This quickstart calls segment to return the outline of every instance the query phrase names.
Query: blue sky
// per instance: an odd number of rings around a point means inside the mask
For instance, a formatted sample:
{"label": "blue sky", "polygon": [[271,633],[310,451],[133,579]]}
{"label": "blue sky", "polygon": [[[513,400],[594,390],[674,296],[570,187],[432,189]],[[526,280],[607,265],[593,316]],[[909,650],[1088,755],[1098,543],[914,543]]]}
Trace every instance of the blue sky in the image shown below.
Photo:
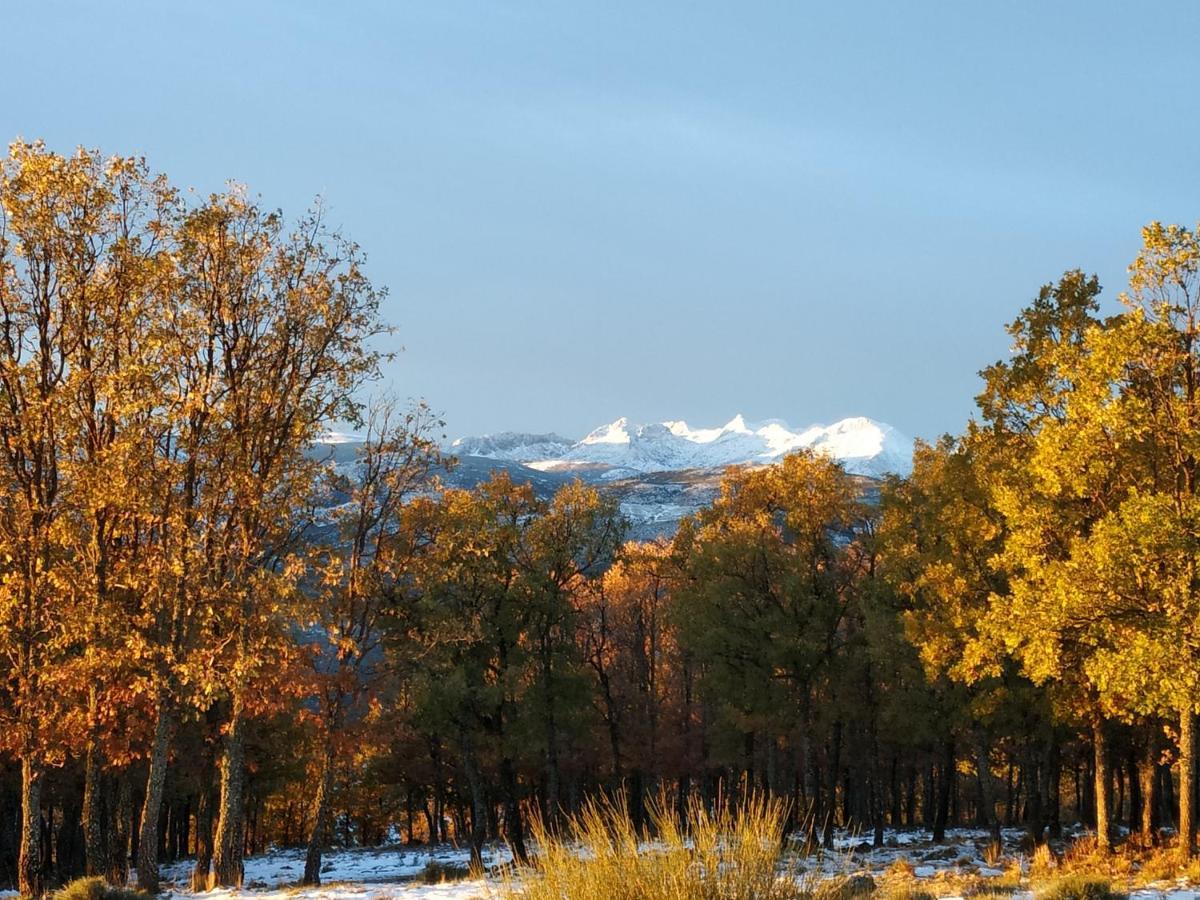
{"label": "blue sky", "polygon": [[422,396],[445,415],[451,435],[502,430],[554,430],[574,436],[623,414],[638,422],[674,417],[713,426],[737,413],[799,425],[865,414],[925,437],[962,427],[978,387],[977,370],[1006,353],[1003,325],[1046,282],[1072,266],[1096,272],[1115,298],[1145,221],[1200,219],[1200,114],[1196,77],[1200,6],[1193,3],[973,3],[321,2],[0,2],[4,61],[0,137],[44,138],[53,148],[142,154],[178,183],[210,191],[235,178],[286,211],[299,212],[319,193],[336,221],[368,251],[372,278],[391,290],[385,310],[405,350],[387,371],[386,384],[403,396]]}

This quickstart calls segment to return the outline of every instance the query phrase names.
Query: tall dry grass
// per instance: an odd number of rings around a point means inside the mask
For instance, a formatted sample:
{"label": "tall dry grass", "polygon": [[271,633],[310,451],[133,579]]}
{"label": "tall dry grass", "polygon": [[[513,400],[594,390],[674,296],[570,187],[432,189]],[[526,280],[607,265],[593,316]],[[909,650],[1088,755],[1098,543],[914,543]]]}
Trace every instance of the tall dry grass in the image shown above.
{"label": "tall dry grass", "polygon": [[783,850],[788,808],[785,801],[753,795],[730,810],[721,805],[711,812],[698,798],[688,802],[684,819],[669,800],[663,797],[650,804],[653,839],[647,840],[635,830],[624,804],[605,800],[591,802],[560,831],[535,820],[531,827],[537,852],[532,867],[510,871],[501,890],[502,897],[529,900],[796,900],[822,893],[804,882],[793,861],[786,863]]}

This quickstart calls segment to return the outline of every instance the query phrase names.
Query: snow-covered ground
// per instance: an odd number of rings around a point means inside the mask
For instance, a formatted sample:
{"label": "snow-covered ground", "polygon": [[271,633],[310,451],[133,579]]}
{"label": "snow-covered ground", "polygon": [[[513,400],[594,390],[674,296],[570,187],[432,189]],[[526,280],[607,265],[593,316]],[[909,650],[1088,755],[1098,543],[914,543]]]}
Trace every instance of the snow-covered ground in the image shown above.
{"label": "snow-covered ground", "polygon": [[[173,886],[171,893],[178,897],[220,898],[234,896],[252,896],[257,900],[282,900],[286,898],[324,898],[328,900],[375,900],[379,898],[402,898],[406,900],[465,900],[489,896],[486,881],[471,879],[428,884],[424,882],[431,871],[436,883],[438,867],[451,871],[467,869],[470,857],[468,849],[449,846],[422,848],[394,847],[355,849],[328,852],[323,855],[321,887],[295,888],[304,872],[304,849],[285,849],[247,858],[244,865],[244,887],[239,893],[221,890],[196,895],[187,890],[192,864],[186,860],[164,867],[162,877]],[[503,848],[488,848],[484,854],[484,864],[490,869],[511,862],[511,855]]]}
{"label": "snow-covered ground", "polygon": [[437,884],[405,883],[368,884],[358,883],[336,883],[308,889],[279,888],[253,891],[246,889],[239,891],[217,890],[201,894],[192,894],[184,891],[172,892],[170,896],[182,898],[210,898],[214,900],[228,900],[251,897],[255,900],[393,900],[483,900],[494,895],[484,881],[467,880]]}
{"label": "snow-covered ground", "polygon": [[[449,846],[415,847],[394,846],[381,848],[354,849],[326,852],[322,857],[322,882],[384,883],[413,880],[435,865],[448,868],[466,868],[469,863],[469,849]],[[273,851],[263,855],[248,857],[244,865],[244,883],[248,889],[275,888],[298,884],[303,874],[305,853],[302,848]],[[165,881],[181,886],[188,884],[191,872],[191,862],[186,860],[163,867],[162,876]],[[505,849],[489,848],[484,852],[484,863],[489,869],[508,863],[512,857]]]}
{"label": "snow-covered ground", "polygon": [[[468,849],[450,846],[424,848],[396,847],[340,850],[324,854],[321,887],[296,888],[304,869],[303,849],[277,850],[245,860],[245,886],[239,891],[219,890],[197,895],[187,890],[191,864],[186,860],[164,867],[163,874],[171,896],[185,900],[421,900],[491,900],[499,895],[498,880],[469,878],[452,880],[466,870],[470,858]],[[1020,852],[1024,831],[1005,828],[1000,856],[990,855],[988,832],[974,829],[952,829],[944,843],[934,845],[923,831],[887,830],[882,847],[872,848],[869,835],[838,834],[831,849],[806,857],[794,857],[795,870],[802,879],[862,875],[869,875],[878,883],[890,867],[906,863],[919,884],[936,897],[959,897],[962,878],[999,878],[1016,862],[1027,872],[1029,859]],[[1200,891],[1183,882],[1160,882],[1130,893],[1131,900],[1200,900]],[[488,848],[484,862],[491,871],[511,861],[511,856],[501,847]],[[1013,900],[1032,900],[1028,890],[1012,894]],[[449,872],[449,880],[439,883],[442,870]]]}

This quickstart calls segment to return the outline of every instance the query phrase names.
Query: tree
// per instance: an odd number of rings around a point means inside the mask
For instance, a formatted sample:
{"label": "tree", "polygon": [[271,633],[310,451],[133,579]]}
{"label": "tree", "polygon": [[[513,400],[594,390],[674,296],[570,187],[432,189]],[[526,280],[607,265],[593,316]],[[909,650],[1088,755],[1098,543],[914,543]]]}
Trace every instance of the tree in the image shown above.
{"label": "tree", "polygon": [[[705,662],[702,685],[733,742],[724,748],[730,760],[739,760],[748,786],[753,782],[756,743],[765,745],[768,780],[777,775],[777,739],[792,732],[799,736],[798,752],[807,764],[813,755],[814,697],[818,675],[834,660],[846,635],[847,615],[868,554],[857,535],[868,515],[855,482],[836,462],[801,451],[768,468],[729,471],[712,506],[683,523],[674,543],[685,573],[675,592],[673,614],[683,647]],[[837,778],[837,763],[827,766],[830,779]],[[814,783],[808,793],[815,799],[819,791]],[[831,782],[827,792],[832,802],[835,791]]]}
{"label": "tree", "polygon": [[614,503],[579,482],[565,486],[548,502],[537,499],[529,485],[516,485],[501,471],[471,490],[447,490],[438,497],[416,498],[404,516],[409,545],[424,548],[415,557],[406,602],[390,621],[393,653],[420,661],[412,673],[422,723],[429,729],[453,736],[471,802],[471,839],[473,858],[480,860],[490,807],[484,771],[493,757],[499,795],[503,801],[506,836],[515,854],[525,856],[517,767],[519,751],[538,742],[546,787],[542,799],[549,811],[557,805],[557,751],[577,724],[583,663],[574,640],[579,597],[590,575],[598,574],[619,542],[621,530]]}
{"label": "tree", "polygon": [[602,497],[596,489],[575,481],[558,489],[548,504],[529,522],[518,550],[519,588],[525,596],[524,623],[533,652],[536,674],[529,698],[539,713],[534,720],[543,743],[545,775],[544,804],[547,818],[557,818],[560,805],[560,756],[563,731],[578,730],[582,725],[562,720],[584,706],[586,691],[576,640],[579,607],[589,579],[600,575],[612,559],[622,539],[624,527],[615,500]]}
{"label": "tree", "polygon": [[470,797],[472,858],[481,862],[487,811],[480,742],[485,736],[500,759],[501,789],[509,810],[508,839],[518,856],[524,852],[512,755],[516,752],[513,735],[529,652],[524,627],[522,598],[517,585],[517,557],[524,528],[540,509],[529,485],[515,485],[501,472],[471,491],[448,490],[438,498],[416,498],[406,515],[409,543],[424,546],[413,573],[411,607],[391,624],[402,653],[416,654],[422,663],[414,680],[425,718],[454,735]]}
{"label": "tree", "polygon": [[1153,223],[1143,230],[1143,249],[1131,267],[1130,292],[1121,296],[1127,310],[1102,327],[1089,328],[1082,348],[1069,365],[1072,389],[1062,417],[1038,437],[1032,467],[1037,498],[1052,498],[1058,507],[1076,510],[1073,532],[1053,554],[1038,550],[1036,528],[1025,518],[1024,530],[1030,537],[1017,549],[1055,594],[1059,629],[1074,629],[1088,649],[1081,662],[1087,678],[1104,703],[1121,715],[1177,715],[1179,720],[1180,803],[1180,850],[1185,859],[1192,855],[1194,835],[1196,668],[1200,661],[1187,637],[1200,613],[1200,596],[1196,588],[1196,442],[1200,434],[1198,331],[1200,327],[1200,243],[1188,229]]}
{"label": "tree", "polygon": [[1071,581],[1066,566],[1074,540],[1088,531],[1123,488],[1120,466],[1112,465],[1117,449],[1106,430],[1072,415],[1082,404],[1081,390],[1094,389],[1095,380],[1086,378],[1087,368],[1106,364],[1108,357],[1093,352],[1097,338],[1107,327],[1096,315],[1100,286],[1096,280],[1075,270],[1042,291],[1008,328],[1015,342],[1012,360],[984,370],[985,390],[978,398],[993,464],[986,479],[991,501],[1004,517],[1006,533],[998,563],[1008,574],[1008,590],[993,593],[987,629],[1036,684],[1057,683],[1056,697],[1070,710],[1090,720],[1094,748],[1097,842],[1106,851],[1111,841],[1107,719],[1119,712],[1086,676],[1083,664],[1092,642],[1087,600]]}
{"label": "tree", "polygon": [[[195,440],[186,450],[185,468],[196,462],[201,506],[212,503],[202,541],[206,598],[219,604],[217,615],[233,639],[218,661],[229,709],[213,867],[215,884],[241,884],[243,735],[249,687],[269,661],[268,647],[286,627],[300,567],[290,560],[317,473],[317,462],[305,453],[329,421],[357,419],[355,389],[375,372],[379,356],[367,343],[382,330],[377,317],[380,296],[363,274],[360,248],[325,227],[319,208],[288,231],[280,214],[263,212],[240,192],[214,197],[186,217],[181,230],[182,291],[197,310],[185,357],[203,377],[199,408],[204,411]],[[193,405],[184,400],[185,416]]]}
{"label": "tree", "polygon": [[405,550],[412,546],[399,539],[403,505],[419,488],[427,487],[435,467],[444,463],[429,430],[439,425],[423,404],[400,416],[389,402],[373,404],[367,419],[367,431],[350,473],[332,470],[330,490],[347,498],[335,511],[329,543],[318,546],[320,582],[314,591],[313,611],[318,634],[310,656],[316,682],[320,752],[303,884],[320,884],[321,851],[326,838],[339,760],[361,726],[368,704],[384,672],[381,622],[409,566]]}
{"label": "tree", "polygon": [[636,829],[641,830],[645,821],[645,796],[648,778],[655,772],[669,772],[678,778],[690,769],[680,757],[680,748],[671,749],[671,734],[667,729],[671,701],[670,674],[681,666],[677,639],[668,617],[673,570],[668,543],[625,543],[613,565],[580,592],[580,640],[583,656],[595,679],[594,696],[608,739],[612,789],[616,790],[628,778],[628,805]]}
{"label": "tree", "polygon": [[103,865],[96,795],[100,764],[99,688],[107,649],[113,649],[112,569],[120,564],[114,549],[127,541],[138,510],[138,490],[124,469],[146,444],[148,410],[152,407],[154,347],[149,335],[150,308],[170,291],[169,236],[176,197],[163,179],[150,177],[143,162],[80,151],[69,158],[50,153],[40,144],[15,143],[0,170],[0,452],[7,492],[0,527],[7,562],[0,610],[17,711],[14,733],[23,768],[20,891],[36,896],[46,887],[39,854],[40,795],[45,763],[60,759],[67,748],[67,735],[53,736],[54,710],[78,684],[89,685],[85,743],[88,760],[84,806],[88,869],[99,871]]}
{"label": "tree", "polygon": [[[930,681],[951,713],[942,720],[966,723],[967,738],[973,752],[981,822],[991,829],[993,842],[1000,841],[1000,822],[996,814],[992,775],[993,748],[1001,730],[1012,734],[1017,719],[1027,718],[1029,734],[1016,734],[1026,746],[1024,768],[1032,778],[1042,769],[1036,758],[1048,745],[1052,725],[1048,697],[1023,678],[990,627],[993,602],[1008,591],[1007,573],[995,563],[1004,546],[1005,522],[987,490],[989,473],[997,463],[992,433],[972,427],[961,440],[946,436],[935,445],[917,443],[910,477],[890,480],[883,491],[880,536],[886,578],[907,601],[903,613],[904,632],[919,652]],[[1043,790],[1032,790],[1028,824],[1035,841],[1044,841]]]}

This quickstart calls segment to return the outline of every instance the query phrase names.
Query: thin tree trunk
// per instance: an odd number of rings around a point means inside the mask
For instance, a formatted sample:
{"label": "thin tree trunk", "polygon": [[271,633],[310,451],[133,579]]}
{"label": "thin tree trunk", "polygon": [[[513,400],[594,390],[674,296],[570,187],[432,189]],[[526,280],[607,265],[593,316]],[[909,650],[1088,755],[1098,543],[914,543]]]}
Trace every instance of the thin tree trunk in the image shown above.
{"label": "thin tree trunk", "polygon": [[1108,762],[1108,747],[1104,719],[1097,717],[1093,723],[1095,819],[1096,823],[1096,841],[1098,850],[1103,853],[1108,853],[1111,849],[1111,827],[1110,823],[1111,789]]}
{"label": "thin tree trunk", "polygon": [[235,696],[221,768],[221,783],[212,880],[211,886],[240,887],[243,879],[243,820],[244,732],[241,697]]}
{"label": "thin tree trunk", "polygon": [[109,858],[107,876],[108,883],[118,886],[125,886],[128,881],[133,809],[131,775],[127,770],[117,774],[115,790],[116,795],[115,808],[111,814],[111,831],[109,841]]}
{"label": "thin tree trunk", "polygon": [[501,760],[501,778],[504,792],[506,836],[516,861],[524,864],[528,860],[524,837],[524,830],[519,805],[514,767],[511,759],[506,757]]}
{"label": "thin tree trunk", "polygon": [[939,843],[945,840],[947,822],[949,814],[952,784],[955,774],[955,751],[954,742],[951,737],[946,742],[943,748],[943,757],[940,767],[940,778],[938,784],[937,802],[932,832],[932,840]]}
{"label": "thin tree trunk", "polygon": [[981,825],[989,831],[992,845],[999,850],[1001,842],[1000,822],[995,813],[994,783],[991,770],[990,749],[986,738],[981,736],[976,745],[976,762],[979,797],[979,820]]}
{"label": "thin tree trunk", "polygon": [[[93,730],[88,739],[85,761],[85,774],[81,818],[84,841],[85,874],[89,876],[103,875],[107,872],[108,864],[104,838],[104,810],[103,806],[101,753],[97,736]],[[95,703],[95,690],[90,693],[89,706]]]}
{"label": "thin tree trunk", "polygon": [[840,767],[842,724],[838,721],[834,721],[832,728],[832,736],[829,746],[826,797],[825,806],[823,810],[823,825],[822,844],[826,847],[832,847],[835,822],[837,798],[838,771]]}
{"label": "thin tree trunk", "polygon": [[1190,707],[1180,713],[1179,768],[1179,850],[1182,858],[1188,861],[1192,857],[1195,831],[1194,805],[1196,761],[1195,756],[1195,715]]}
{"label": "thin tree trunk", "polygon": [[215,773],[211,757],[204,767],[196,809],[196,848],[195,861],[191,878],[191,888],[194,893],[207,890],[210,882],[213,853],[213,840],[214,804],[212,779]]}
{"label": "thin tree trunk", "polygon": [[1158,748],[1155,731],[1152,726],[1148,731],[1142,755],[1138,762],[1138,776],[1141,787],[1141,805],[1140,830],[1142,839],[1146,846],[1156,843],[1155,823],[1158,800],[1157,781]]}
{"label": "thin tree trunk", "polygon": [[475,758],[471,737],[464,731],[462,736],[463,754],[463,765],[471,796],[471,866],[482,867],[482,852],[487,815],[486,803],[481,778]]}
{"label": "thin tree trunk", "polygon": [[1023,768],[1027,772],[1026,781],[1026,821],[1028,833],[1036,846],[1045,842],[1045,827],[1043,811],[1044,788],[1043,781],[1045,775],[1040,754],[1040,748],[1035,747],[1028,750]]}
{"label": "thin tree trunk", "polygon": [[41,801],[43,772],[35,762],[25,756],[21,765],[22,778],[21,801],[21,829],[18,868],[18,891],[22,897],[39,897],[45,892],[45,881],[42,860],[42,818]]}
{"label": "thin tree trunk", "polygon": [[137,870],[137,882],[139,889],[153,894],[159,891],[158,847],[159,843],[159,822],[164,793],[170,738],[172,727],[172,717],[165,697],[159,697],[157,704],[157,715],[138,839]]}
{"label": "thin tree trunk", "polygon": [[302,885],[319,885],[322,851],[326,836],[334,777],[334,746],[331,739],[327,741],[322,761],[322,770],[314,802],[313,823],[308,842]]}
{"label": "thin tree trunk", "polygon": [[1060,788],[1062,771],[1060,738],[1057,731],[1052,731],[1047,759],[1048,774],[1045,780],[1046,794],[1045,811],[1049,837],[1053,839],[1059,839],[1062,833]]}

